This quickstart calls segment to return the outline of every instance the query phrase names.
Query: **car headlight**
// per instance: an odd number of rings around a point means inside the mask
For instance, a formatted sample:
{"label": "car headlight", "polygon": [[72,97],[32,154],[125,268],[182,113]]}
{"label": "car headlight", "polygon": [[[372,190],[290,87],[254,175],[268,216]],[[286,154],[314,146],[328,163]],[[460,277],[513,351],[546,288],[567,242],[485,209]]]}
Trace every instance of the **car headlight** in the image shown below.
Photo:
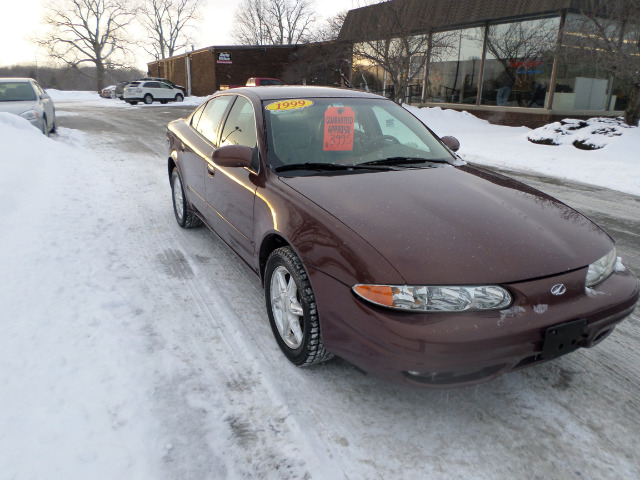
{"label": "car headlight", "polygon": [[26,119],[30,121],[36,119],[40,116],[39,115],[38,111],[34,110],[28,110],[28,111],[21,113],[19,116]]}
{"label": "car headlight", "polygon": [[429,312],[451,312],[474,311],[497,310],[507,308],[512,302],[512,298],[507,290],[499,286],[418,286],[396,285],[369,285],[357,284],[351,288],[358,296],[374,304],[401,310]]}
{"label": "car headlight", "polygon": [[586,278],[586,286],[591,287],[601,282],[607,278],[612,274],[616,264],[617,256],[615,246],[611,251],[604,256],[588,266]]}

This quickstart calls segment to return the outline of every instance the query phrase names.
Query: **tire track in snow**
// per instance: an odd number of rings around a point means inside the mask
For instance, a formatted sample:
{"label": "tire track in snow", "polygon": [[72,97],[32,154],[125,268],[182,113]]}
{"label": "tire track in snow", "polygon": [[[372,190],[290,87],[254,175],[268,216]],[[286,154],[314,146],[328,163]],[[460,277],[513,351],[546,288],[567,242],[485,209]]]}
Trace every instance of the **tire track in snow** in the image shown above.
{"label": "tire track in snow", "polygon": [[[172,218],[166,228],[152,228],[159,221],[149,204],[138,203],[137,210],[148,234],[155,230],[146,240],[151,246],[148,251],[158,251],[155,257],[164,273],[163,288],[179,301],[192,303],[187,311],[177,319],[182,331],[179,339],[173,338],[182,350],[183,362],[192,363],[191,378],[184,380],[197,386],[187,397],[192,407],[213,412],[224,422],[224,444],[227,449],[233,448],[234,454],[225,456],[229,472],[236,472],[240,478],[313,478],[310,472],[327,472],[327,467],[320,464],[287,406],[272,383],[269,372],[264,370],[265,358],[256,347],[257,340],[272,346],[271,351],[278,350],[267,327],[263,330],[270,336],[256,339],[251,333],[243,314],[250,312],[251,321],[264,320],[262,291],[251,287],[249,298],[244,298],[247,285],[259,285],[257,278],[247,281],[254,274],[234,257],[235,262],[228,262],[230,253],[225,245],[205,229],[184,231],[179,229]],[[227,280],[233,285],[225,291],[217,285],[202,282],[210,277],[201,270],[222,272],[217,280]],[[186,241],[190,252],[198,252],[209,264],[199,264],[193,254],[185,254],[181,248]],[[168,187],[163,209],[170,209],[170,196]],[[256,311],[246,307],[257,304],[262,308]],[[212,247],[192,244],[202,242],[211,243]],[[243,288],[243,292],[235,292],[237,282]],[[209,444],[219,444],[219,439],[209,439]],[[209,432],[209,436],[220,436],[220,432]],[[212,392],[213,385],[223,387]],[[331,478],[341,478],[332,471]],[[202,256],[204,247],[207,257]],[[211,405],[223,405],[218,408]]]}

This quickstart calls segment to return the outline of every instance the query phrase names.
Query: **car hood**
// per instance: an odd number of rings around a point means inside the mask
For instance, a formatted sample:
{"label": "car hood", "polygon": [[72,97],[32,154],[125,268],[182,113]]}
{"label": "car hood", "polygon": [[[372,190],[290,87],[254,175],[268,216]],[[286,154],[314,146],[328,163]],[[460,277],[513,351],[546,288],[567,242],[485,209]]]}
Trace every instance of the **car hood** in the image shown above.
{"label": "car hood", "polygon": [[[583,267],[603,256],[612,248],[613,242],[605,232],[584,216],[550,196],[509,178],[469,166],[460,167],[444,166],[433,168],[323,176],[281,177],[282,181],[337,218],[370,244],[393,265],[408,284],[477,284],[506,283],[547,276]],[[377,259],[363,259],[372,262]]]}
{"label": "car hood", "polygon": [[37,109],[37,102],[31,101],[4,101],[0,103],[0,111],[14,114],[19,115],[29,110],[33,109]]}

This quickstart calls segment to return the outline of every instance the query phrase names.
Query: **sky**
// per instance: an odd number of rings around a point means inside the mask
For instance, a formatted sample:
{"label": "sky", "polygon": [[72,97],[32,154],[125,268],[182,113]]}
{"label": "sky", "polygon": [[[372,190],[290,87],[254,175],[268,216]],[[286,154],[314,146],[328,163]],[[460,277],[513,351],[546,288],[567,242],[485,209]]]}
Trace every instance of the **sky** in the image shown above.
{"label": "sky", "polygon": [[[44,0],[21,0],[17,1],[4,1],[0,18],[0,66],[37,63],[42,64],[47,62],[46,54],[38,49],[30,40],[43,30],[42,20],[44,12],[44,7],[48,2]],[[231,34],[233,15],[238,2],[225,0],[205,0],[202,14],[202,20],[199,24],[194,45],[195,49],[216,45],[229,45],[234,43]],[[319,17],[328,18],[345,9],[354,8],[354,0],[315,0],[315,7]],[[152,60],[142,51],[136,58],[137,66],[145,70],[147,62]]]}

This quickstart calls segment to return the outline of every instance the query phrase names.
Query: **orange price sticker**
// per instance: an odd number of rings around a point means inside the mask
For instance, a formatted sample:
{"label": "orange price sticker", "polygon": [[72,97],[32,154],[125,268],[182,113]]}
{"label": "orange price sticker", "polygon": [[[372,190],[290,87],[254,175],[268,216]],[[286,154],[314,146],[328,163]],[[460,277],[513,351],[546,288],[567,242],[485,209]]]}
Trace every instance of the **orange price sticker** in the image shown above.
{"label": "orange price sticker", "polygon": [[310,100],[300,99],[290,99],[276,102],[268,105],[266,109],[270,111],[280,111],[298,109],[307,107],[313,105],[314,102]]}
{"label": "orange price sticker", "polygon": [[324,124],[324,130],[323,151],[353,151],[355,113],[350,107],[330,107],[325,111]]}

